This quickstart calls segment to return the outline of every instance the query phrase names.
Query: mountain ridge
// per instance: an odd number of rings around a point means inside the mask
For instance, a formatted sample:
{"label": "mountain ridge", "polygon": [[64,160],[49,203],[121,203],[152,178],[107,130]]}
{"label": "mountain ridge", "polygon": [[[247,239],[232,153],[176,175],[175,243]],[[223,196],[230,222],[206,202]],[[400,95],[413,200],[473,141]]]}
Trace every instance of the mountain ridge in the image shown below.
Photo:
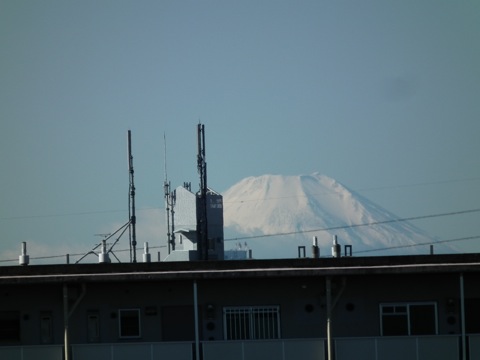
{"label": "mountain ridge", "polygon": [[[291,257],[296,254],[297,247],[311,245],[311,238],[317,235],[322,255],[329,255],[333,236],[336,235],[342,245],[352,245],[354,253],[370,252],[376,255],[394,255],[425,253],[430,250],[416,244],[428,244],[436,241],[419,228],[408,222],[400,220],[397,216],[334,179],[316,172],[309,175],[263,175],[244,178],[224,192],[224,221],[226,240],[249,239],[249,245],[255,252],[258,247],[260,257]],[[442,251],[449,251],[448,246],[442,246]]]}

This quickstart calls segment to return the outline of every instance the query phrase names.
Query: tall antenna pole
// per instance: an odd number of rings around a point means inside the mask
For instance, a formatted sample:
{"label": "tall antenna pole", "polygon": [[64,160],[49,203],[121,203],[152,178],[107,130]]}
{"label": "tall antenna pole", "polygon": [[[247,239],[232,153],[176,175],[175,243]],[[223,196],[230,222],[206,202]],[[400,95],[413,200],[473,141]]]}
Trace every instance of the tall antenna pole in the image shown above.
{"label": "tall antenna pole", "polygon": [[200,188],[198,196],[199,200],[197,210],[197,233],[198,239],[197,246],[200,260],[208,260],[208,237],[207,214],[207,166],[205,158],[205,129],[203,124],[198,124],[197,130],[198,144],[197,166],[200,179]]}
{"label": "tall antenna pole", "polygon": [[[170,191],[171,186],[167,176],[167,156],[166,137],[164,132],[164,173],[165,171],[164,190],[165,206],[166,214],[167,236],[168,254],[175,250],[174,220],[174,204],[175,198],[174,193]],[[171,218],[171,224],[169,223]]]}
{"label": "tall antenna pole", "polygon": [[129,204],[130,226],[130,238],[131,252],[130,256],[131,258],[131,262],[136,263],[136,227],[135,204],[135,194],[134,177],[133,158],[132,153],[131,134],[131,130],[128,130],[128,149],[129,183]]}

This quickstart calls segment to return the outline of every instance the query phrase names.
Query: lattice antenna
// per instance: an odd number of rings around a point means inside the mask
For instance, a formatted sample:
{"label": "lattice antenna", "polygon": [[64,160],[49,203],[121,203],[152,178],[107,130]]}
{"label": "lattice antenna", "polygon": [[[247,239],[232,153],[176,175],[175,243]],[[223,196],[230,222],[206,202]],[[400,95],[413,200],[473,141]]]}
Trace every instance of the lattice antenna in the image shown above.
{"label": "lattice antenna", "polygon": [[135,194],[134,177],[133,158],[132,153],[131,130],[128,130],[127,143],[128,141],[128,157],[129,179],[129,213],[130,223],[129,227],[130,247],[130,256],[131,262],[136,263],[136,247],[137,243],[136,238],[136,226],[135,203]]}

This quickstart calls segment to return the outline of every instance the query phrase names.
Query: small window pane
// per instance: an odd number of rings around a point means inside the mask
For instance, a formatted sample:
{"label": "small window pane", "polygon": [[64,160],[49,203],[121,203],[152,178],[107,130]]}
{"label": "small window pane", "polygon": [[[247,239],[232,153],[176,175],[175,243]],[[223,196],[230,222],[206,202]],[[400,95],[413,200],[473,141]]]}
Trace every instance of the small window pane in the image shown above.
{"label": "small window pane", "polygon": [[140,313],[139,309],[133,309],[131,310],[119,310],[120,332],[120,337],[140,337]]}
{"label": "small window pane", "polygon": [[4,343],[13,342],[20,342],[20,312],[16,311],[0,311],[0,342]]}
{"label": "small window pane", "polygon": [[436,323],[435,306],[432,304],[424,304],[420,305],[410,305],[410,317],[411,335],[427,335],[436,334]]}
{"label": "small window pane", "polygon": [[406,315],[384,315],[382,318],[383,336],[395,336],[408,335],[408,319]]}

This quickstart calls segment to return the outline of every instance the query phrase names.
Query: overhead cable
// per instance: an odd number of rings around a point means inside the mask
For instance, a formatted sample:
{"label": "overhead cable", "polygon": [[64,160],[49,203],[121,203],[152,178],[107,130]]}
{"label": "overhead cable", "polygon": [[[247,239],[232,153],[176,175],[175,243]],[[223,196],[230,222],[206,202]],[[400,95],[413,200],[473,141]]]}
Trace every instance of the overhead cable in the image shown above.
{"label": "overhead cable", "polygon": [[259,238],[294,235],[298,234],[307,233],[329,231],[347,229],[361,227],[381,225],[385,224],[417,220],[440,217],[458,215],[466,214],[471,213],[480,212],[480,208],[476,209],[466,210],[460,211],[427,215],[404,218],[393,219],[366,223],[346,225],[324,228],[287,232],[271,234],[267,234],[248,236],[226,239],[223,241],[229,241],[246,240]]}

